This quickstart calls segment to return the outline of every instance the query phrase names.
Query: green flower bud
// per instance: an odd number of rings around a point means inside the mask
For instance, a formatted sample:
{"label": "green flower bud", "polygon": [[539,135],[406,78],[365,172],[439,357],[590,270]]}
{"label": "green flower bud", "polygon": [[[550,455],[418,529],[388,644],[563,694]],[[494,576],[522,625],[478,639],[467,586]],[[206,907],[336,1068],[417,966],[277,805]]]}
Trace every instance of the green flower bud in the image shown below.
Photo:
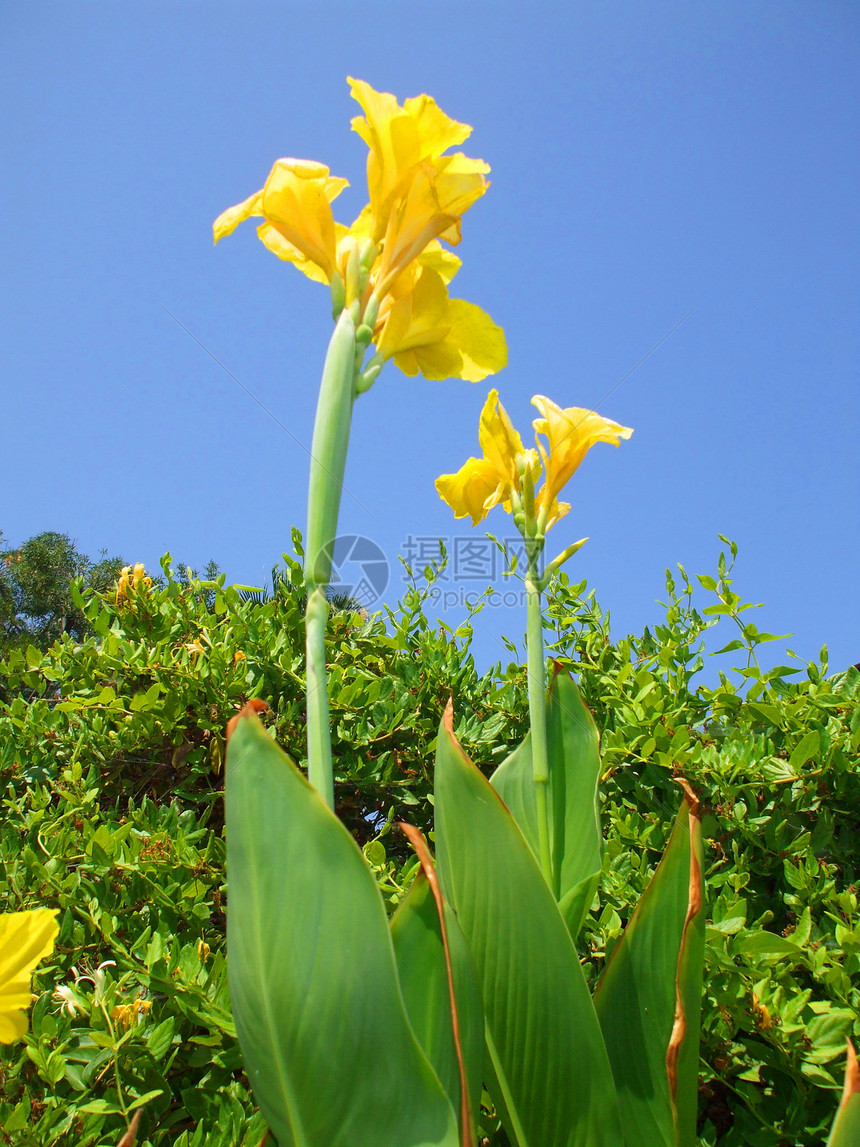
{"label": "green flower bud", "polygon": [[345,305],[346,299],[345,285],[342,277],[339,272],[335,271],[330,284],[330,288],[332,303],[332,316],[336,322]]}

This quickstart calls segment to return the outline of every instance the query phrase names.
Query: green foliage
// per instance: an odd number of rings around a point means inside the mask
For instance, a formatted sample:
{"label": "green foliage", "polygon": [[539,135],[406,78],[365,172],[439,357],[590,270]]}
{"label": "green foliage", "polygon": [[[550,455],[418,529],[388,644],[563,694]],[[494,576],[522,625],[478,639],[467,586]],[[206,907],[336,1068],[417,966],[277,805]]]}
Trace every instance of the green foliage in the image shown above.
{"label": "green foliage", "polygon": [[[32,1029],[25,1042],[0,1048],[0,1141],[24,1147],[115,1145],[126,1124],[121,1110],[147,1094],[138,1141],[141,1147],[259,1144],[264,1130],[243,1074],[229,1008],[224,959],[223,730],[228,717],[250,696],[269,702],[266,724],[301,766],[304,755],[304,642],[300,594],[278,593],[258,605],[220,579],[176,579],[167,566],[163,581],[117,605],[113,592],[76,591],[72,601],[88,624],[78,637],[68,632],[44,652],[32,640],[8,652],[0,679],[9,701],[0,708],[0,901],[6,909],[59,906],[61,929],[55,956],[36,973]],[[828,673],[826,661],[762,671],[755,662],[762,635],[732,586],[729,554],[713,579],[668,578],[664,619],[638,636],[614,640],[593,592],[558,575],[549,588],[547,616],[553,655],[575,672],[602,739],[601,813],[606,835],[600,884],[577,941],[585,978],[594,985],[666,844],[682,796],[675,777],[684,776],[703,800],[708,911],[699,1129],[702,1144],[817,1147],[825,1142],[841,1089],[845,1039],[856,1027],[860,941],[857,916],[860,713],[860,672]],[[469,653],[471,618],[453,632],[425,616],[430,584],[415,581],[384,621],[348,612],[332,615],[327,639],[338,811],[359,843],[392,910],[402,901],[415,865],[392,821],[406,818],[428,831],[438,721],[452,689],[457,697],[455,735],[488,776],[522,739],[526,722],[525,669],[516,662],[479,676]],[[725,668],[712,685],[697,685],[710,625],[719,622],[719,635],[730,625],[741,642],[717,661],[741,657],[738,673]],[[71,1016],[53,992],[65,985],[83,1001]],[[107,960],[102,998],[85,979]],[[495,1145],[505,1143],[488,1110],[482,1128]],[[299,588],[302,570],[288,561],[286,576]]]}
{"label": "green foliage", "polygon": [[48,531],[32,537],[16,549],[3,549],[4,536],[0,532],[0,655],[12,647],[31,643],[42,651],[66,632],[80,641],[86,630],[86,619],[71,599],[70,582],[80,577],[88,587],[96,591],[104,591],[116,579],[123,560],[103,554],[98,562],[79,552],[68,535]]}
{"label": "green foliage", "polygon": [[373,877],[350,834],[254,717],[241,721],[232,736],[227,757],[228,868],[230,875],[229,937],[230,989],[246,1066],[262,1110],[280,1147],[305,1147],[313,1143],[347,1143],[362,1147],[409,1144],[458,1147],[456,1117],[409,1023],[400,989],[386,915]]}

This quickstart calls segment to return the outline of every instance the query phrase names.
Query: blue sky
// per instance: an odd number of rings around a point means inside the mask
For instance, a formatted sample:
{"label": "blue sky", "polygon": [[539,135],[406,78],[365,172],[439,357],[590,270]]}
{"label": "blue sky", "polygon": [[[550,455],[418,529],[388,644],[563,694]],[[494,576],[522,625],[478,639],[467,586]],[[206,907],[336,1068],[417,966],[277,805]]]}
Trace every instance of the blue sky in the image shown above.
{"label": "blue sky", "polygon": [[[433,490],[435,477],[476,452],[478,415],[491,380],[526,438],[535,392],[600,412],[636,429],[620,448],[598,447],[569,488],[573,511],[549,536],[553,551],[586,534],[592,539],[571,564],[611,610],[618,635],[659,618],[665,567],[681,561],[691,572],[714,572],[722,532],[740,544],[736,588],[764,604],[758,623],[810,658],[826,641],[835,669],[858,660],[858,107],[860,10],[853,1],[7,5],[0,20],[0,375],[4,385],[0,527],[13,544],[47,528],[69,533],[91,555],[103,547],[150,566],[165,552],[200,566],[214,556],[232,581],[260,584],[302,524],[319,367],[331,326],[328,293],[273,257],[247,225],[213,249],[211,222],[224,209],[261,187],[273,160],[286,154],[323,161],[352,182],[335,207],[347,222],[365,202],[365,145],[349,128],[347,73],[403,98],[428,91],[448,114],[475,126],[465,151],[493,166],[491,189],[466,217],[456,294],[480,304],[507,330],[510,366],[489,381],[487,385],[407,379],[391,364],[357,407],[340,529],[374,539],[394,569],[388,597],[400,590],[396,557],[410,539],[467,536]],[[499,636],[522,630],[518,611],[485,610],[478,624],[479,661],[504,656]],[[511,531],[500,510],[486,525],[503,537]],[[271,418],[227,374],[229,369],[275,417]],[[456,626],[464,612],[451,607],[443,619]]]}

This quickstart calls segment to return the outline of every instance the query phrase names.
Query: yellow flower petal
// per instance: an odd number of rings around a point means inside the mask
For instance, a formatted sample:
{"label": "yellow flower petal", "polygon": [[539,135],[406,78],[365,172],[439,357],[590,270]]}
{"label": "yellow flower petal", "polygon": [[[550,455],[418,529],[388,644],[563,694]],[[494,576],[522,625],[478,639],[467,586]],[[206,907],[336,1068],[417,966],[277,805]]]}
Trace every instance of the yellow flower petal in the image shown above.
{"label": "yellow flower petal", "polygon": [[[451,299],[449,306],[449,316],[452,321],[451,329],[445,342],[457,351],[462,361],[455,373],[444,377],[458,377],[468,381],[481,381],[489,375],[498,372],[507,365],[507,347],[503,329],[493,322],[490,316],[477,305],[458,299]],[[432,377],[423,370],[426,377]]]}
{"label": "yellow flower petal", "polygon": [[[421,264],[410,276],[400,276],[394,290],[404,290],[381,314],[375,346],[385,359],[392,358],[401,370],[410,377],[420,373],[430,381],[455,377],[471,381],[478,381],[503,368],[507,361],[507,349],[503,332],[482,309],[463,300],[449,298],[443,276],[426,265]],[[406,279],[411,279],[411,289],[405,291]]]}
{"label": "yellow flower petal", "polygon": [[545,470],[545,482],[537,498],[538,510],[550,515],[557,514],[557,495],[570,479],[591,447],[601,441],[617,446],[621,439],[629,439],[634,431],[585,408],[562,408],[546,397],[538,395],[531,400],[543,416],[532,423],[536,432],[547,437],[547,448],[538,440]]}
{"label": "yellow flower petal", "polygon": [[458,154],[431,162],[427,160],[415,170],[405,193],[396,203],[388,219],[383,244],[383,250],[375,283],[376,293],[385,294],[395,279],[411,262],[419,257],[432,240],[443,238],[454,246],[460,241],[460,217],[490,186],[484,175],[491,169],[484,163]]}
{"label": "yellow flower petal", "polygon": [[224,211],[218,216],[213,225],[214,242],[217,243],[222,238],[232,233],[239,224],[253,216],[262,216],[262,190],[255,193],[243,202]]}
{"label": "yellow flower petal", "polygon": [[486,460],[492,465],[500,480],[508,483],[509,488],[517,485],[519,474],[516,461],[517,455],[525,453],[520,435],[513,426],[507,413],[498,399],[498,390],[492,389],[489,393],[480,417],[479,428],[479,440]]}
{"label": "yellow flower petal", "polygon": [[437,240],[432,240],[419,257],[417,261],[420,266],[428,268],[437,272],[446,284],[450,283],[456,275],[462,265],[462,260],[452,252],[443,247]]}
{"label": "yellow flower petal", "polygon": [[[322,281],[329,281],[335,268],[336,238],[331,203],[348,184],[347,180],[331,176],[328,167],[314,161],[286,158],[276,161],[262,190],[221,214],[213,226],[215,242],[232,232],[239,223],[253,216],[263,217],[266,222],[257,230],[261,240],[280,257],[295,263],[313,278],[322,276]],[[314,265],[313,275],[305,264]]]}
{"label": "yellow flower petal", "polygon": [[374,240],[379,241],[385,233],[389,214],[396,198],[403,194],[404,188],[414,169],[426,160],[437,158],[450,147],[463,143],[471,133],[471,127],[457,122],[442,112],[431,97],[423,95],[406,100],[402,108],[392,94],[376,91],[366,82],[348,77],[352,95],[366,114],[352,119],[352,126],[369,148],[367,170],[369,191],[374,223]]}
{"label": "yellow flower petal", "polygon": [[52,951],[58,931],[55,910],[41,908],[29,911],[0,914],[0,1043],[9,1043],[22,1037],[27,1029],[27,1018],[23,1011],[31,1004],[30,978],[34,967]]}
{"label": "yellow flower petal", "polygon": [[262,212],[267,222],[308,260],[317,265],[329,281],[336,267],[336,238],[331,203],[348,184],[347,180],[330,176],[328,167],[316,162],[289,158],[276,161],[264,186],[262,196]]}
{"label": "yellow flower petal", "polygon": [[470,458],[456,474],[442,475],[437,479],[435,484],[440,497],[449,504],[457,518],[471,516],[473,527],[486,517],[490,509],[504,499],[499,490],[498,476],[493,466],[483,459]]}
{"label": "yellow flower petal", "polygon": [[287,241],[281,233],[271,223],[265,222],[258,226],[257,233],[259,238],[269,250],[283,260],[292,263],[309,278],[313,281],[325,284],[329,281],[324,271],[314,262],[304,256],[297,248]]}

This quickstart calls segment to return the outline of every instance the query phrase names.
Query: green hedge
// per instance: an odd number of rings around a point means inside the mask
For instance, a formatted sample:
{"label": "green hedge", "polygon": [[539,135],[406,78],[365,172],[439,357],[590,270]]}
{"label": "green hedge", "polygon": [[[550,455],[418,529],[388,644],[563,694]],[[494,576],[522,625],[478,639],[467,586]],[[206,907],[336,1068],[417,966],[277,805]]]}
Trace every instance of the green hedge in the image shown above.
{"label": "green hedge", "polygon": [[[25,1147],[115,1145],[136,1102],[143,1107],[138,1144],[258,1147],[264,1131],[247,1087],[230,1016],[224,957],[225,892],[222,790],[225,722],[249,696],[269,702],[268,724],[299,763],[304,755],[302,590],[299,565],[291,560],[271,599],[257,602],[222,582],[175,578],[167,558],[161,580],[116,602],[113,594],[75,594],[92,632],[85,640],[14,650],[0,669],[1,898],[5,909],[58,906],[61,929],[54,957],[35,974],[31,1030],[25,1042],[0,1048],[0,1141]],[[582,959],[590,977],[601,968],[660,854],[680,799],[676,777],[686,777],[705,802],[709,915],[701,1074],[701,1142],[729,1147],[822,1144],[839,1096],[845,1046],[860,1005],[857,912],[860,673],[855,669],[828,677],[825,662],[760,671],[755,653],[764,640],[732,586],[733,546],[712,577],[668,579],[664,618],[641,636],[614,640],[593,593],[560,575],[548,591],[547,636],[554,657],[574,670],[603,735],[602,803],[607,845],[601,886],[583,933]],[[426,617],[435,571],[429,570],[384,617],[334,612],[328,633],[338,810],[361,844],[393,908],[415,863],[393,822],[404,818],[429,829],[432,757],[439,714],[453,692],[457,737],[487,772],[525,735],[525,668],[516,659],[479,676],[470,653],[472,616],[455,632]],[[717,625],[733,634],[719,662],[740,658],[740,671],[721,673],[715,686],[696,685]],[[489,1112],[483,1120],[489,1143],[505,1143]]]}

